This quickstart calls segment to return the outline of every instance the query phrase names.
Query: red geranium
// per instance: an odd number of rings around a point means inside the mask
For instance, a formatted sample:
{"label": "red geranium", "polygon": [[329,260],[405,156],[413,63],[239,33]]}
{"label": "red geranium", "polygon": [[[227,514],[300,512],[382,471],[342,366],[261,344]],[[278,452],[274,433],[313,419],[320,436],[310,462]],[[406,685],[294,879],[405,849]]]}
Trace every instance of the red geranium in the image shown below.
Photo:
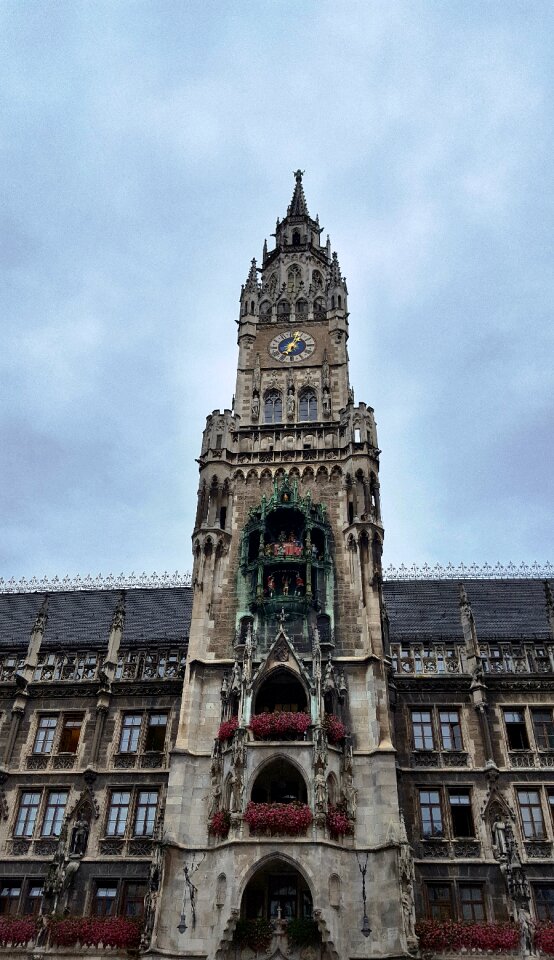
{"label": "red geranium", "polygon": [[244,821],[249,825],[251,833],[268,833],[272,835],[299,835],[304,834],[307,828],[312,824],[313,818],[309,805],[298,802],[288,803],[256,803],[249,801],[244,816]]}
{"label": "red geranium", "polygon": [[334,745],[340,743],[344,738],[346,734],[346,727],[339,718],[331,714],[326,714],[324,720],[324,728],[329,742]]}
{"label": "red geranium", "polygon": [[82,946],[97,946],[101,944],[105,947],[132,949],[139,947],[141,932],[141,925],[136,921],[123,917],[116,916],[112,917],[79,917],[62,919],[53,922],[50,929],[50,941],[53,946],[74,946],[78,943]]}
{"label": "red geranium", "polygon": [[223,741],[231,738],[238,727],[238,718],[234,715],[232,718],[221,723],[217,736],[217,740]]}
{"label": "red geranium", "polygon": [[5,946],[10,944],[13,946],[19,946],[24,945],[35,938],[36,930],[36,923],[33,917],[18,918],[6,917],[0,917],[0,945]]}
{"label": "red geranium", "polygon": [[545,921],[538,924],[535,933],[535,945],[541,952],[549,954],[554,954],[554,924],[549,921]]}
{"label": "red geranium", "polygon": [[512,923],[464,922],[445,920],[430,919],[419,921],[416,927],[420,948],[436,953],[449,952],[457,952],[468,949],[497,952],[511,952],[518,948],[520,941],[520,931],[518,926]]}
{"label": "red geranium", "polygon": [[209,826],[209,833],[222,838],[226,838],[229,832],[231,819],[229,811],[220,811],[215,813],[211,819]]}
{"label": "red geranium", "polygon": [[354,829],[352,821],[348,817],[343,805],[330,805],[326,817],[327,826],[331,835],[334,839],[338,839],[346,835],[352,834]]}
{"label": "red geranium", "polygon": [[278,713],[264,713],[253,716],[250,723],[250,728],[257,739],[268,740],[297,739],[304,736],[311,723],[311,717],[306,713],[282,712]]}

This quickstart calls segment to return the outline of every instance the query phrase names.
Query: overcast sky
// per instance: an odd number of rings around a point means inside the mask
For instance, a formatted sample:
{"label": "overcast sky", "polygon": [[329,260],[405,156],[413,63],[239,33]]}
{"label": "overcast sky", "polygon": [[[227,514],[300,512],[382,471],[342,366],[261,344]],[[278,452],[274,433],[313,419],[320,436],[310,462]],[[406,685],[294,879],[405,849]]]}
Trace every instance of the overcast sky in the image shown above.
{"label": "overcast sky", "polygon": [[553,513],[552,137],[554,5],[548,0],[440,0],[424,2],[313,0],[154,0],[150,2],[5,0],[0,5],[0,140],[2,179],[2,336],[0,350],[0,577],[189,570],[201,434],[207,413],[232,404],[240,285],[292,196],[294,169],[302,167],[308,207],[330,235],[349,285],[351,377],[357,398],[373,405],[378,423],[386,564],[551,560]]}

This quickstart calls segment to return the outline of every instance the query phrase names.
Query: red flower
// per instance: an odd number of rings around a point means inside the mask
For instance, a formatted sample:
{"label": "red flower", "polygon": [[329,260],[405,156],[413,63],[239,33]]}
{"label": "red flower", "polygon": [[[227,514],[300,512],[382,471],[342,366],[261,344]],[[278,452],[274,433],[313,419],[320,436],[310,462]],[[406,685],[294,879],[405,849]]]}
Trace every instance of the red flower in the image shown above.
{"label": "red flower", "polygon": [[354,827],[352,822],[348,817],[343,805],[339,804],[330,806],[327,813],[326,820],[327,826],[331,835],[334,839],[338,839],[345,835],[349,835],[353,833]]}
{"label": "red flower", "polygon": [[244,816],[244,820],[249,826],[251,834],[260,833],[268,833],[272,835],[303,835],[311,824],[314,818],[308,805],[297,802],[283,804],[275,803],[254,803],[250,801],[247,806]]}
{"label": "red flower", "polygon": [[217,740],[223,741],[231,738],[238,727],[238,718],[235,716],[230,719],[221,723],[217,736]]}
{"label": "red flower", "polygon": [[228,811],[220,811],[212,816],[209,826],[209,833],[222,838],[226,838],[229,832],[231,819]]}
{"label": "red flower", "polygon": [[301,712],[296,713],[290,712],[282,712],[280,713],[264,713],[253,716],[250,723],[250,728],[257,739],[265,740],[297,739],[304,736],[311,723],[311,718],[307,713]]}
{"label": "red flower", "polygon": [[468,949],[498,952],[513,951],[518,948],[520,940],[520,931],[518,926],[512,923],[460,922],[445,920],[430,919],[417,922],[416,931],[421,949],[436,953],[452,951],[457,952]]}
{"label": "red flower", "polygon": [[543,921],[537,925],[535,933],[535,945],[541,952],[549,954],[554,954],[554,924],[549,921]]}
{"label": "red flower", "polygon": [[50,931],[50,940],[52,945],[59,946],[74,946],[78,943],[82,946],[99,946],[132,949],[138,947],[140,942],[141,928],[139,922],[123,917],[116,916],[112,917],[81,917],[61,919],[53,922]]}
{"label": "red flower", "polygon": [[5,946],[9,945],[16,946],[24,945],[34,939],[36,931],[36,924],[34,918],[30,917],[22,918],[0,917],[0,945]]}
{"label": "red flower", "polygon": [[340,743],[344,738],[347,732],[344,724],[334,715],[330,714],[326,714],[324,720],[324,728],[329,742],[334,745]]}

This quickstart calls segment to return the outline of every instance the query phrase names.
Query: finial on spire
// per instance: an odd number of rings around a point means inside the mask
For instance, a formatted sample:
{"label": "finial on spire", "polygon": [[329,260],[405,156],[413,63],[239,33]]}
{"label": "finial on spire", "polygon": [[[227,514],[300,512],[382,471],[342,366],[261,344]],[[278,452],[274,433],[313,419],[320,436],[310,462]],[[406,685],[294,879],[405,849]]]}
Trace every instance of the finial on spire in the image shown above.
{"label": "finial on spire", "polygon": [[303,189],[302,180],[304,171],[298,169],[293,173],[296,183],[291,203],[288,208],[287,215],[292,217],[301,216],[309,216],[309,213]]}

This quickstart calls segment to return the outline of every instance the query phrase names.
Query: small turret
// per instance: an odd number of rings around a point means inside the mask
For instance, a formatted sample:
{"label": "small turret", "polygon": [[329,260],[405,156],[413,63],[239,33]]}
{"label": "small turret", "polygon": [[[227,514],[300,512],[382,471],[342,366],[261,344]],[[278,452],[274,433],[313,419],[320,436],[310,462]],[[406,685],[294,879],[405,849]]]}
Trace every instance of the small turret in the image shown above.
{"label": "small turret", "polygon": [[257,275],[258,271],[256,259],[253,257],[246,282],[242,287],[241,292],[241,318],[248,314],[255,315],[258,311],[258,304],[260,287]]}
{"label": "small turret", "polygon": [[343,311],[346,315],[347,309],[347,292],[346,279],[342,277],[340,266],[338,259],[337,253],[333,252],[330,269],[328,288],[328,307],[332,310],[336,310]]}

